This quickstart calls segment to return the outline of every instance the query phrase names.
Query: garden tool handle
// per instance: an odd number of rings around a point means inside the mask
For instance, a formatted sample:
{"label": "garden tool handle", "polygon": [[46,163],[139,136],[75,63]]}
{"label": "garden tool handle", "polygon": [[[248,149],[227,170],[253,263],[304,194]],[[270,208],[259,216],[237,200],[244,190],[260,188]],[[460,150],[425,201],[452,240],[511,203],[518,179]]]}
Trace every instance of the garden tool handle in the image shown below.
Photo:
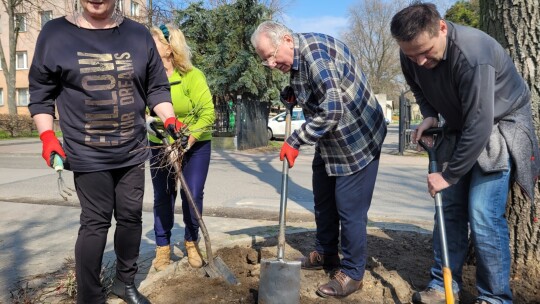
{"label": "garden tool handle", "polygon": [[280,99],[281,101],[285,106],[287,110],[291,110],[297,104],[296,97],[294,93],[294,89],[290,86],[286,86],[280,93]]}
{"label": "garden tool handle", "polygon": [[443,127],[433,127],[435,128],[430,128],[423,131],[422,135],[428,136],[431,135],[439,135],[443,133]]}
{"label": "garden tool handle", "polygon": [[[425,143],[420,139],[418,143],[428,154],[430,162],[429,169],[429,173],[432,173],[437,172],[437,168],[436,163],[437,165],[436,153],[436,149],[438,145],[434,145],[433,147],[428,147],[426,143]],[[441,135],[443,134],[443,128],[441,127],[436,127],[438,128],[433,128],[427,129],[422,132],[422,136],[426,136]],[[435,165],[435,167],[433,167],[433,162]],[[442,141],[438,141],[439,144]]]}
{"label": "garden tool handle", "polygon": [[[286,156],[283,161],[282,173],[281,192],[280,201],[279,224],[279,229],[277,249],[278,250],[277,255],[277,260],[283,260],[284,256],[285,238],[286,216],[286,209],[288,193],[288,180],[289,164]],[[291,125],[292,107],[287,107],[286,112],[285,140],[289,137],[291,133]]]}
{"label": "garden tool handle", "polygon": [[446,233],[444,217],[442,202],[442,196],[441,192],[437,192],[434,197],[436,213],[436,216],[439,228],[439,234],[441,246],[441,255],[442,263],[443,281],[445,292],[446,304],[454,304],[454,299],[452,283],[452,274],[450,266]]}
{"label": "garden tool handle", "polygon": [[[443,280],[445,292],[445,296],[446,304],[454,304],[454,298],[452,284],[452,273],[450,268],[445,226],[442,201],[442,194],[438,191],[434,197],[436,213],[436,218],[439,228],[439,234],[441,242],[441,247]],[[429,147],[420,139],[417,143],[428,153],[429,161],[428,173],[432,173],[439,172],[436,156],[436,150],[441,141],[439,140],[433,147]],[[422,136],[437,135],[443,135],[443,127],[431,128],[423,131]]]}
{"label": "garden tool handle", "polygon": [[62,158],[56,153],[54,153],[53,160],[53,167],[56,172],[60,172],[64,170],[64,166]]}

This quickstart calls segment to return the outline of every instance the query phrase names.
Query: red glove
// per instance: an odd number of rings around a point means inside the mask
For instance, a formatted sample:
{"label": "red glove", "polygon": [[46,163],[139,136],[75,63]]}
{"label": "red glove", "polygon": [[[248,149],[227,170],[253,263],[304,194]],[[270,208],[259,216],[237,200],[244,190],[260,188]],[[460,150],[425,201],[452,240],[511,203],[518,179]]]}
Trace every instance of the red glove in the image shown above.
{"label": "red glove", "polygon": [[43,144],[42,156],[46,162],[48,166],[53,167],[54,153],[58,154],[65,162],[66,157],[65,153],[58,139],[57,139],[53,130],[46,130],[40,134],[40,138]]}
{"label": "red glove", "polygon": [[170,136],[175,140],[177,140],[180,136],[181,129],[185,127],[186,126],[175,117],[169,117],[164,123],[164,125],[165,129]]}
{"label": "red glove", "polygon": [[282,162],[286,156],[289,166],[289,168],[292,168],[294,164],[295,160],[299,154],[299,150],[292,147],[289,144],[285,142],[282,146],[280,153],[280,159]]}

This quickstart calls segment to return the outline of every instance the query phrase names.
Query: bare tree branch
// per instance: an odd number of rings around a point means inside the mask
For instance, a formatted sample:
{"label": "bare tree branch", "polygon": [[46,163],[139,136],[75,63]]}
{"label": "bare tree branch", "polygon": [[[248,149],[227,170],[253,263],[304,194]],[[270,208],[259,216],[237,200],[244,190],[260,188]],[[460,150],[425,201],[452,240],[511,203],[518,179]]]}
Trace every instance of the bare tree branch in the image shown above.
{"label": "bare tree branch", "polygon": [[404,87],[399,60],[399,48],[391,35],[389,27],[390,23],[392,17],[399,8],[403,7],[403,1],[364,0],[356,5],[349,8],[350,27],[343,35],[343,39],[348,45],[359,62],[375,93],[384,93],[393,97],[397,96]]}

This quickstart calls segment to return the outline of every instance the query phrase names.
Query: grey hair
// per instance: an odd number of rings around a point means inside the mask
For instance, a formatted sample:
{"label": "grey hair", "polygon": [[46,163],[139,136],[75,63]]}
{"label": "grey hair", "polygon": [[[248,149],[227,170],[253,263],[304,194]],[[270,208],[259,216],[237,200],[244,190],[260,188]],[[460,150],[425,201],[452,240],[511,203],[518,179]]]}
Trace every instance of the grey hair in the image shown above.
{"label": "grey hair", "polygon": [[259,38],[262,34],[266,34],[271,41],[274,46],[276,46],[282,38],[286,35],[292,35],[292,31],[284,25],[274,21],[263,21],[256,29],[251,36],[251,42],[254,48],[257,48]]}

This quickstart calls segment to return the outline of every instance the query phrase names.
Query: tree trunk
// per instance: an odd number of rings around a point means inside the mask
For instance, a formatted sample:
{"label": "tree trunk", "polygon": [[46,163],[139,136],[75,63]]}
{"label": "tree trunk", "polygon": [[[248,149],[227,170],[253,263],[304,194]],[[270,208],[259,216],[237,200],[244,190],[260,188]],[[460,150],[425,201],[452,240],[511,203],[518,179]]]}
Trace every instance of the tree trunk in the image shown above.
{"label": "tree trunk", "polygon": [[2,62],[3,72],[6,80],[7,90],[7,101],[9,114],[15,115],[17,114],[16,93],[16,48],[18,37],[18,30],[15,26],[15,15],[17,8],[21,3],[19,0],[13,1],[3,1],[2,4],[6,10],[8,21],[8,53],[9,63],[6,63],[6,59],[3,50],[2,42],[0,40],[0,55]]}
{"label": "tree trunk", "polygon": [[[533,117],[537,136],[540,132],[539,110],[540,98],[540,9],[538,5],[538,0],[480,0],[480,28],[497,40],[507,49],[517,68],[531,89]],[[514,291],[517,295],[519,291],[517,286],[530,284],[532,288],[536,289],[540,288],[540,233],[540,223],[533,219],[538,217],[538,213],[531,213],[531,202],[525,198],[518,186],[514,185],[511,190],[509,195],[506,213],[510,231],[510,244],[513,257],[512,266],[512,278],[516,282]],[[535,198],[536,205],[539,200],[539,192],[537,187]],[[521,301],[529,302],[533,299],[522,299]]]}

